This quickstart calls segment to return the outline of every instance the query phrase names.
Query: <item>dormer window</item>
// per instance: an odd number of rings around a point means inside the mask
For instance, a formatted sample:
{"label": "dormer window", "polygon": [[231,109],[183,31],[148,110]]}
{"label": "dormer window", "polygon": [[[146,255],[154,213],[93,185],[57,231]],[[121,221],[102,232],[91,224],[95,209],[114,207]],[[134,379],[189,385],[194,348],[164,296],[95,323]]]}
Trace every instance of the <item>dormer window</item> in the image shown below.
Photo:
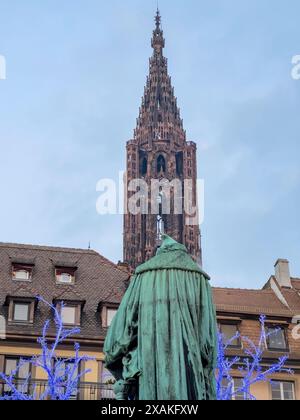
{"label": "dormer window", "polygon": [[107,327],[110,327],[115,316],[117,312],[117,309],[112,308],[108,308],[107,311]]}
{"label": "dormer window", "polygon": [[61,314],[62,320],[64,325],[74,325],[76,324],[77,314],[78,307],[69,305],[65,306],[61,309]]}
{"label": "dormer window", "polygon": [[73,282],[73,276],[71,274],[67,273],[63,273],[58,276],[58,280],[60,283],[64,283],[69,284]]}
{"label": "dormer window", "polygon": [[13,315],[13,321],[18,322],[29,322],[30,310],[30,303],[22,302],[14,302]]}
{"label": "dormer window", "polygon": [[55,299],[54,302],[61,316],[62,321],[64,326],[69,327],[76,326],[80,326],[81,322],[81,317],[84,305],[85,305],[85,301],[64,301],[62,306],[62,302],[63,301]]}
{"label": "dormer window", "polygon": [[25,324],[33,324],[34,320],[34,316],[35,308],[37,303],[35,298],[12,297],[8,296],[6,302],[8,306],[8,323]]}
{"label": "dormer window", "polygon": [[118,304],[108,303],[102,303],[99,305],[99,309],[101,309],[102,326],[105,328],[109,328],[110,327],[115,316],[118,310],[119,305]]}
{"label": "dormer window", "polygon": [[73,285],[75,282],[75,273],[76,269],[66,268],[56,268],[56,282],[59,284],[69,285]]}
{"label": "dormer window", "polygon": [[18,280],[27,280],[27,282],[30,278],[30,274],[29,271],[25,270],[18,270],[14,272],[14,278]]}
{"label": "dormer window", "polygon": [[24,281],[28,282],[31,281],[32,275],[33,266],[26,266],[15,264],[14,264],[12,268],[12,279],[18,281]]}

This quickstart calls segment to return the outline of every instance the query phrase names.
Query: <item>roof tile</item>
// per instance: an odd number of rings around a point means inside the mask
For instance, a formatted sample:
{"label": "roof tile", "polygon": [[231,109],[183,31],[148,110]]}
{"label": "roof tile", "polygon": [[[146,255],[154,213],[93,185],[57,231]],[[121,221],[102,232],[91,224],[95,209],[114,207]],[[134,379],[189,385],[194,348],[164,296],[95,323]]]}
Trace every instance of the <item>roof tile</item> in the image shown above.
{"label": "roof tile", "polygon": [[[32,297],[40,295],[50,303],[56,298],[61,298],[65,300],[79,300],[86,301],[82,316],[82,325],[80,337],[85,338],[102,338],[107,331],[101,326],[101,317],[97,310],[100,302],[106,302],[119,303],[125,291],[128,274],[120,269],[116,265],[93,250],[86,250],[41,246],[0,243],[0,315],[7,316],[8,308],[4,306],[7,296]],[[39,304],[38,311],[33,327],[20,326],[10,326],[8,333],[25,334],[35,334],[39,335],[46,319],[52,318],[51,311],[44,304]],[[30,260],[34,259],[35,263],[33,269],[31,282],[15,282],[11,276],[11,263],[19,258]],[[67,264],[76,261],[77,268],[74,286],[67,286],[57,285],[55,277],[55,261]]]}

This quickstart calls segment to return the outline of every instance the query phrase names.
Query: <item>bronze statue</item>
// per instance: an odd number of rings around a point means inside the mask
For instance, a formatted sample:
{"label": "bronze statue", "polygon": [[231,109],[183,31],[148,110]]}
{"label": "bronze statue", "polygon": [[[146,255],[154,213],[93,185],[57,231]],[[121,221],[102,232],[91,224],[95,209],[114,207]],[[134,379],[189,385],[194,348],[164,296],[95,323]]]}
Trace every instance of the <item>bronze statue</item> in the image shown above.
{"label": "bronze statue", "polygon": [[161,400],[216,400],[215,373],[217,345],[216,317],[208,277],[189,255],[184,245],[179,244],[165,234],[163,242],[155,257],[138,267],[109,330],[104,347],[107,367],[118,381],[115,387],[117,399]]}

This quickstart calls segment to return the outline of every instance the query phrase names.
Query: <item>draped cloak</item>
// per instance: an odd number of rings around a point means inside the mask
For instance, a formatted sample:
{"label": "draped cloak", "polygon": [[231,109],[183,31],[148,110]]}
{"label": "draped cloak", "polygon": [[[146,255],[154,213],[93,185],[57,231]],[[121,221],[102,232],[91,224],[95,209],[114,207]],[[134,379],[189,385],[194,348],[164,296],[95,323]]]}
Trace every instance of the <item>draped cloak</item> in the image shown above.
{"label": "draped cloak", "polygon": [[117,380],[129,381],[136,379],[138,392],[136,398],[140,400],[216,400],[215,374],[217,347],[216,317],[208,275],[192,260],[184,246],[165,235],[164,240],[155,257],[138,267],[109,330],[104,347],[106,358],[106,366]]}

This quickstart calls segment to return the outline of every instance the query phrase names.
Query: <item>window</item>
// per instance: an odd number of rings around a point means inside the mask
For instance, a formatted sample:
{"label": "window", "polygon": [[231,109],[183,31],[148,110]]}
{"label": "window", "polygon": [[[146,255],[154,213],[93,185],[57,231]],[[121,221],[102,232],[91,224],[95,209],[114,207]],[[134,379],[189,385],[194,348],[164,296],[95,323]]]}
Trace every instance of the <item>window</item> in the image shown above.
{"label": "window", "polygon": [[31,281],[32,273],[32,267],[19,265],[13,265],[12,270],[12,276],[13,280],[18,281]]}
{"label": "window", "polygon": [[274,326],[275,327],[268,327],[267,330],[267,334],[269,335],[267,339],[267,346],[269,350],[278,350],[285,351],[287,350],[287,346],[285,330],[284,328],[280,327],[279,328]]}
{"label": "window", "polygon": [[157,159],[157,172],[158,174],[162,172],[163,173],[167,172],[166,171],[166,163],[165,159],[161,154]]}
{"label": "window", "polygon": [[29,303],[15,302],[13,305],[13,321],[18,322],[29,322],[30,318],[30,310],[31,304]]}
{"label": "window", "polygon": [[241,391],[243,388],[243,379],[241,378],[232,378],[232,382],[227,379],[223,379],[222,384],[222,395],[225,396],[229,395],[226,393],[230,392],[230,398],[232,395],[232,400],[237,400],[235,401],[243,400],[243,402],[246,398],[245,392]]}
{"label": "window", "polygon": [[59,279],[58,279],[60,283],[62,283],[69,284],[73,282],[73,279],[71,275],[67,273],[62,273],[61,275],[60,273]]}
{"label": "window", "polygon": [[176,172],[178,176],[181,176],[183,173],[183,152],[178,152],[176,155]]}
{"label": "window", "polygon": [[[0,341],[6,339],[6,321],[5,317],[0,315]],[[0,357],[0,370],[1,368],[1,355]]]}
{"label": "window", "polygon": [[143,159],[142,157],[140,168],[141,175],[144,176],[147,174],[147,166],[148,164],[147,159],[145,156]]}
{"label": "window", "polygon": [[[58,361],[59,365],[59,374],[61,381],[62,385],[64,383],[70,382],[70,380],[76,381],[78,378],[79,373],[80,375],[81,367],[76,365],[75,366],[75,362],[70,360],[60,360]],[[77,400],[79,396],[80,390],[79,392],[79,388],[76,387],[76,388],[72,390],[72,394],[70,396],[70,400]],[[66,392],[66,387],[62,386],[60,390],[62,394]]]}
{"label": "window", "polygon": [[56,268],[56,279],[57,283],[62,284],[67,284],[71,285],[75,283],[75,269],[64,269]]}
{"label": "window", "polygon": [[[22,366],[17,370],[18,365],[19,366],[20,362],[20,358],[7,358],[5,361],[5,374],[8,376],[15,372],[15,376],[14,376],[17,387],[17,389],[23,392],[28,393],[29,389],[28,388],[24,390],[24,380],[27,379],[30,373],[31,367],[30,363],[26,363],[25,359],[23,359],[24,361],[24,365],[22,362]],[[6,385],[4,387],[4,392],[8,393],[12,390]]]}
{"label": "window", "polygon": [[233,400],[237,400],[237,401],[241,400],[245,400],[246,398],[245,393],[240,389],[243,389],[243,379],[239,378],[233,378],[233,389],[234,391]]}
{"label": "window", "polygon": [[108,327],[111,326],[113,320],[117,312],[117,309],[107,309],[107,325]]}
{"label": "window", "polygon": [[81,314],[84,304],[84,302],[70,301],[65,301],[63,307],[62,306],[62,301],[60,300],[61,301],[56,300],[56,304],[59,312],[60,312],[62,320],[64,325],[69,326],[79,326],[81,323]]}
{"label": "window", "polygon": [[100,310],[101,314],[102,326],[105,328],[109,328],[111,325],[114,318],[116,314],[118,309],[118,305],[117,304],[109,303],[102,303],[102,301],[99,305]]}
{"label": "window", "polygon": [[32,324],[34,320],[34,313],[36,300],[33,298],[11,297],[7,297],[7,303],[9,308],[8,311],[8,323],[28,323]]}
{"label": "window", "polygon": [[290,382],[283,382],[275,381],[271,383],[272,396],[272,400],[283,401],[295,400],[295,394],[294,383]]}
{"label": "window", "polygon": [[28,281],[30,277],[30,275],[29,271],[25,270],[18,270],[14,272],[14,279],[19,280],[23,280]]}
{"label": "window", "polygon": [[240,337],[236,336],[239,332],[238,327],[236,324],[232,324],[220,323],[219,326],[220,331],[223,336],[224,345],[230,341],[229,349],[230,348],[240,348],[241,346],[241,342]]}
{"label": "window", "polygon": [[63,323],[63,324],[68,325],[74,325],[78,322],[76,322],[77,318],[77,308],[74,306],[64,306],[61,310],[61,315]]}
{"label": "window", "polygon": [[101,394],[100,396],[101,400],[115,400],[116,398],[114,393],[113,386],[116,382],[115,378],[113,376],[104,366],[104,364],[102,364],[101,379],[101,383],[106,386],[101,389]]}

